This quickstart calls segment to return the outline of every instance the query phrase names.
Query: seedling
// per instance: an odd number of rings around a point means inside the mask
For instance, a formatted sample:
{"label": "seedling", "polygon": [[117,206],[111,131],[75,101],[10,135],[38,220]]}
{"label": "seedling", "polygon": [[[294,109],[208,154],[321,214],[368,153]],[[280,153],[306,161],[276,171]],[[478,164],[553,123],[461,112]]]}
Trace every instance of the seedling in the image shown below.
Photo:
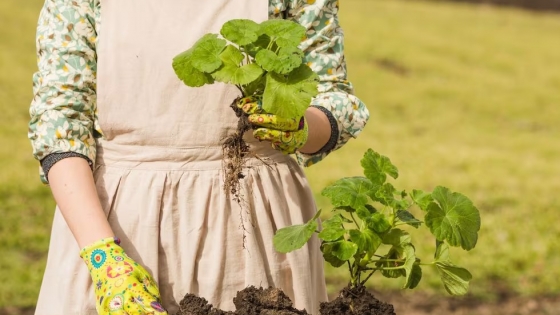
{"label": "seedling", "polygon": [[[450,246],[459,247],[467,251],[473,249],[477,242],[481,222],[479,211],[467,197],[439,185],[431,193],[414,189],[411,194],[396,189],[391,183],[387,182],[387,176],[397,179],[398,171],[388,158],[370,149],[365,154],[361,162],[364,173],[363,177],[342,178],[323,190],[322,195],[328,197],[334,208],[332,217],[322,222],[322,229],[318,230],[319,226],[318,221],[321,211],[317,212],[314,218],[305,224],[286,227],[278,230],[274,238],[274,245],[277,251],[285,253],[301,248],[315,232],[322,241],[321,248],[324,259],[334,267],[340,267],[344,265],[348,267],[351,288],[358,288],[364,286],[371,276],[378,271],[384,276],[390,278],[404,277],[403,288],[413,289],[418,285],[422,277],[422,266],[432,266],[436,268],[447,292],[453,295],[466,295],[472,275],[469,271],[452,263],[450,259]],[[428,262],[424,262],[417,257],[411,236],[404,228],[416,228],[427,227],[435,237],[435,256]],[[424,215],[423,221],[419,220],[409,210],[416,205]]]}
{"label": "seedling", "polygon": [[286,117],[298,117],[303,116],[313,97],[318,94],[318,76],[303,62],[304,52],[297,47],[305,37],[306,29],[296,22],[285,20],[268,20],[259,24],[253,21],[244,19],[237,19],[226,22],[221,29],[220,34],[206,34],[189,49],[174,58],[173,65],[176,74],[187,86],[198,87],[218,81],[234,85],[241,91],[241,97],[235,99],[230,107],[236,112],[239,122],[236,132],[225,139],[223,143],[225,180],[224,189],[239,201],[239,180],[243,177],[242,170],[246,159],[251,152],[242,135],[252,127],[245,114],[237,105],[241,98],[250,97],[252,102],[262,102],[262,109],[268,113]]}

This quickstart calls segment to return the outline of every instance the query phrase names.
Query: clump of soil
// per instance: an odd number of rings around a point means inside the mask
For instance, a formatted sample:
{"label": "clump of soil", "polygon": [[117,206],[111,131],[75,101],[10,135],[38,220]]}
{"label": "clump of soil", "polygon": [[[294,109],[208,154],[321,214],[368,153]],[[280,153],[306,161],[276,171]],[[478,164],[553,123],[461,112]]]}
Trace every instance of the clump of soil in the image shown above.
{"label": "clump of soil", "polygon": [[[239,291],[233,301],[236,308],[236,312],[226,312],[215,308],[204,299],[188,293],[180,303],[180,311],[174,315],[309,315],[305,310],[301,311],[294,308],[291,300],[285,294],[282,290],[275,288],[271,288],[265,289],[251,286]],[[395,315],[393,306],[379,301],[363,287],[357,288],[345,288],[336,299],[330,302],[320,303],[320,315]]]}
{"label": "clump of soil", "polygon": [[236,98],[230,106],[234,111],[238,119],[238,125],[235,132],[225,138],[222,146],[223,154],[224,172],[225,176],[224,181],[224,188],[225,192],[232,195],[235,201],[241,202],[240,185],[240,179],[245,178],[242,172],[247,156],[250,152],[249,146],[243,138],[244,134],[252,128],[252,124],[249,122],[248,117],[237,105],[241,98]]}
{"label": "clump of soil", "polygon": [[372,294],[367,291],[365,287],[361,286],[356,288],[346,288],[342,290],[337,298],[332,301],[321,303],[320,308],[320,314],[323,315],[395,315],[394,309],[392,305],[377,300]]}
{"label": "clump of soil", "polygon": [[310,315],[306,312],[293,308],[291,300],[280,289],[272,288],[265,289],[261,288],[258,289],[252,286],[241,291],[239,291],[233,301],[236,308],[236,312],[226,312],[215,308],[204,299],[191,294],[187,294],[180,303],[180,311],[174,315],[228,315],[232,314],[241,315]]}

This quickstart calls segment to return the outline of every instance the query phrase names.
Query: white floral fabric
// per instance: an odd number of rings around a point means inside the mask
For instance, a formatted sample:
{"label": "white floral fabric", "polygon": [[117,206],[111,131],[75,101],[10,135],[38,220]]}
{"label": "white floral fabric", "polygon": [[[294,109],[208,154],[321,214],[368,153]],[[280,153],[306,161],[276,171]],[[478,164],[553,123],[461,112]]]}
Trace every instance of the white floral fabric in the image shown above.
{"label": "white floral fabric", "polygon": [[[96,79],[97,61],[96,48],[99,28],[101,23],[101,10],[99,0],[46,0],[39,18],[36,38],[38,71],[34,74],[33,81],[34,96],[30,108],[30,117],[28,137],[31,141],[35,158],[41,160],[51,153],[76,152],[95,162],[96,153],[95,139],[104,135],[97,121],[96,96]],[[338,22],[338,0],[269,0],[269,15],[271,19],[276,18],[290,19],[299,23],[307,28],[307,35],[300,46],[305,51],[305,61],[320,77],[319,95],[313,100],[311,105],[322,106],[329,110],[338,122],[339,131],[338,140],[335,150],[343,146],[349,139],[357,136],[364,127],[369,117],[369,113],[366,107],[353,93],[353,86],[348,82],[344,55],[343,32]],[[313,155],[297,154],[298,161],[305,166],[309,166],[321,160],[332,151]],[[41,169],[41,181],[48,183],[45,177]]]}

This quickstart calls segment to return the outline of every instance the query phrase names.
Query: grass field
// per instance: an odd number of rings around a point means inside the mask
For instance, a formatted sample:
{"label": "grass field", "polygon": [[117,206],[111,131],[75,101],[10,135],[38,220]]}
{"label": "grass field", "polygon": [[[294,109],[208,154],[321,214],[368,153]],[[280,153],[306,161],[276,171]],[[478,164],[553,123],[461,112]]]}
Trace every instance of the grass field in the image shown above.
{"label": "grass field", "polygon": [[[518,10],[433,2],[341,0],[341,20],[345,30],[349,72],[358,96],[368,105],[372,115],[370,122],[360,137],[307,172],[320,207],[328,207],[319,193],[320,189],[340,177],[360,174],[359,160],[365,149],[370,148],[390,157],[402,174],[395,184],[398,188],[431,190],[437,185],[443,185],[469,196],[481,211],[483,224],[477,248],[468,253],[452,252],[455,262],[471,270],[474,276],[471,286],[473,295],[491,299],[504,292],[527,295],[560,294],[560,226],[557,221],[560,204],[560,50],[560,15],[528,13]],[[35,69],[34,28],[42,0],[2,0],[0,4],[0,19],[6,27],[0,28],[0,205],[0,307],[34,305],[44,266],[54,203],[47,188],[40,184],[26,134],[31,88],[31,75]],[[434,272],[427,271],[418,290],[430,294],[445,294]],[[344,277],[340,271],[329,269],[329,281],[333,291],[343,285]],[[402,284],[374,278],[376,290],[393,290]],[[422,257],[429,258],[433,244],[428,242],[417,248]],[[426,234],[412,234],[417,243],[422,243]]]}

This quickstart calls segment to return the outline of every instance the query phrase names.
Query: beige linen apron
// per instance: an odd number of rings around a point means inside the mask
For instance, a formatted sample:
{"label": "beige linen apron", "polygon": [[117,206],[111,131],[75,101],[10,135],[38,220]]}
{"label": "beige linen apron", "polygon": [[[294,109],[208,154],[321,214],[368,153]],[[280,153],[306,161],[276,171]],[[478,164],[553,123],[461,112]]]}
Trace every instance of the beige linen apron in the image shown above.
{"label": "beige linen apron", "polygon": [[[327,300],[319,245],[316,239],[299,251],[286,255],[275,252],[272,241],[273,234],[280,227],[304,222],[312,217],[316,209],[311,192],[302,170],[293,159],[270,148],[269,142],[258,143],[248,135],[253,150],[268,161],[266,166],[258,159],[250,160],[242,186],[246,206],[244,211],[224,193],[220,141],[235,128],[237,119],[228,104],[239,94],[235,87],[218,84],[199,88],[188,88],[176,78],[171,66],[172,58],[189,47],[206,32],[217,33],[224,22],[234,18],[245,18],[260,21],[267,19],[268,3],[263,0],[166,0],[101,0],[102,23],[98,48],[98,113],[104,139],[99,141],[97,163],[94,175],[102,205],[110,223],[128,255],[146,267],[152,273],[159,285],[163,304],[171,314],[178,310],[178,304],[186,293],[194,293],[207,299],[216,306],[226,310],[233,310],[232,299],[237,291],[249,285],[281,287],[295,302],[295,306],[317,315],[319,302]],[[96,315],[91,279],[85,265],[79,257],[79,248],[57,208],[55,215],[46,271],[36,311],[36,315]],[[247,231],[243,233],[241,226],[242,220]]]}

